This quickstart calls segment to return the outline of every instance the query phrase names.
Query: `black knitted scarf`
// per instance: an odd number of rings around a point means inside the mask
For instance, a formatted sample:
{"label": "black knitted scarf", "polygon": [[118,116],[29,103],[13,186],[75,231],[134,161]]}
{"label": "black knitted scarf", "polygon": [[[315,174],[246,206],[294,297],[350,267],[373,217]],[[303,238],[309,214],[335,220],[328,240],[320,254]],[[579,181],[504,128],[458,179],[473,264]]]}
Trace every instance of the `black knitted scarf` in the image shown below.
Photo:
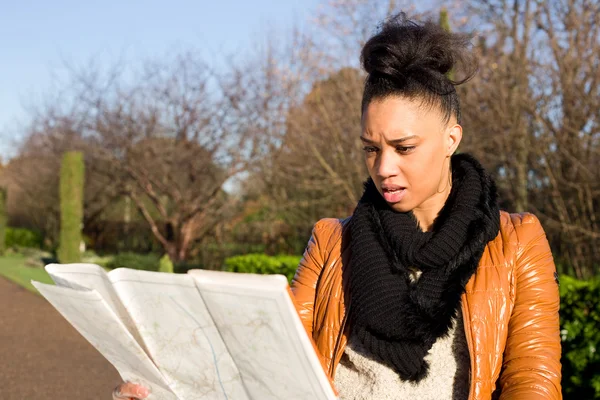
{"label": "black knitted scarf", "polygon": [[[428,365],[424,358],[438,338],[448,333],[460,303],[460,298],[469,279],[474,274],[487,243],[495,238],[499,232],[500,218],[495,184],[479,163],[470,155],[462,154],[451,157],[453,187],[448,199],[434,222],[432,232],[421,232],[412,213],[401,213],[391,210],[370,178],[365,184],[365,190],[349,222],[351,254],[349,262],[350,306],[349,317],[352,330],[368,351],[395,370],[403,380],[417,382],[427,375]],[[417,281],[411,282],[408,271],[412,266],[423,272]]]}

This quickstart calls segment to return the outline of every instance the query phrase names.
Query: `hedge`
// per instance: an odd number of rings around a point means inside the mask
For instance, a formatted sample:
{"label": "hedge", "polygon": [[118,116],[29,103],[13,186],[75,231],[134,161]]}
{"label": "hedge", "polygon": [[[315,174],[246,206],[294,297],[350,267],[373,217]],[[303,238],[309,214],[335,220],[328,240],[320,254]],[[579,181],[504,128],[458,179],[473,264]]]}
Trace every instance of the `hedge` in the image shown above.
{"label": "hedge", "polygon": [[560,308],[562,351],[563,392],[565,399],[600,399],[600,277],[586,281],[581,281],[568,276],[561,276],[560,283],[561,304]]}
{"label": "hedge", "polygon": [[231,272],[267,274],[281,274],[287,277],[288,281],[291,282],[300,261],[302,257],[298,256],[283,255],[275,256],[270,256],[263,254],[250,254],[231,257],[225,260],[225,270]]}

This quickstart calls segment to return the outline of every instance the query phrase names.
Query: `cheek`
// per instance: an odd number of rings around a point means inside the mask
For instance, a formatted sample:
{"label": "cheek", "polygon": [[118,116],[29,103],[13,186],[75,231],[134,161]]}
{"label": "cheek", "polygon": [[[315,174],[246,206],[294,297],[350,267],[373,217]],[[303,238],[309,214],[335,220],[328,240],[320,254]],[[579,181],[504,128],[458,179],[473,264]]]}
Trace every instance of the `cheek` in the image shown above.
{"label": "cheek", "polygon": [[415,195],[417,201],[422,200],[434,194],[438,189],[440,178],[441,165],[435,157],[428,157],[416,165],[407,168],[405,174],[411,188],[411,192]]}
{"label": "cheek", "polygon": [[420,193],[428,191],[428,187],[430,186],[433,179],[431,172],[428,167],[421,167],[417,168],[410,168],[406,170],[405,175],[412,191]]}

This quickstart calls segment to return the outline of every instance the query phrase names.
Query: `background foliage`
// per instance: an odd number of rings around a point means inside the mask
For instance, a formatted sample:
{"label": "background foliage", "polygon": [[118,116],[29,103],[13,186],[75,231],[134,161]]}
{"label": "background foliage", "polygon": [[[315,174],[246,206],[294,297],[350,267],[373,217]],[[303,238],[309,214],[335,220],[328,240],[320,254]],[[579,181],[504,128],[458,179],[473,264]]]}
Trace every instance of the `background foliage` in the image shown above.
{"label": "background foliage", "polygon": [[5,235],[5,244],[6,248],[33,248],[42,249],[43,237],[39,232],[23,228],[19,228],[7,227]]}
{"label": "background foliage", "polygon": [[563,391],[565,398],[578,399],[595,399],[600,398],[600,301],[600,279],[596,278],[588,281],[580,281],[568,276],[562,276],[560,280],[561,308],[560,312],[561,318],[562,358],[563,370]]}
{"label": "background foliage", "polygon": [[249,254],[227,258],[224,265],[225,270],[231,272],[269,274],[280,274],[286,276],[290,283],[300,262],[301,257],[288,255],[269,256],[264,254]]}

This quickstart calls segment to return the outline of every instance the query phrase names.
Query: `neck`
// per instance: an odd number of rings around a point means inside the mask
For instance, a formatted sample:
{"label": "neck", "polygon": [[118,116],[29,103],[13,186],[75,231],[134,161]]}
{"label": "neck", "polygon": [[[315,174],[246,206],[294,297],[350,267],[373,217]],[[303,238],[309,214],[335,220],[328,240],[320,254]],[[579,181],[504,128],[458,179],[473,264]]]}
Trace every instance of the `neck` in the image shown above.
{"label": "neck", "polygon": [[441,192],[436,193],[411,211],[418,222],[418,224],[422,231],[431,231],[433,228],[434,221],[445,204],[451,192],[451,185],[446,185],[445,189]]}

